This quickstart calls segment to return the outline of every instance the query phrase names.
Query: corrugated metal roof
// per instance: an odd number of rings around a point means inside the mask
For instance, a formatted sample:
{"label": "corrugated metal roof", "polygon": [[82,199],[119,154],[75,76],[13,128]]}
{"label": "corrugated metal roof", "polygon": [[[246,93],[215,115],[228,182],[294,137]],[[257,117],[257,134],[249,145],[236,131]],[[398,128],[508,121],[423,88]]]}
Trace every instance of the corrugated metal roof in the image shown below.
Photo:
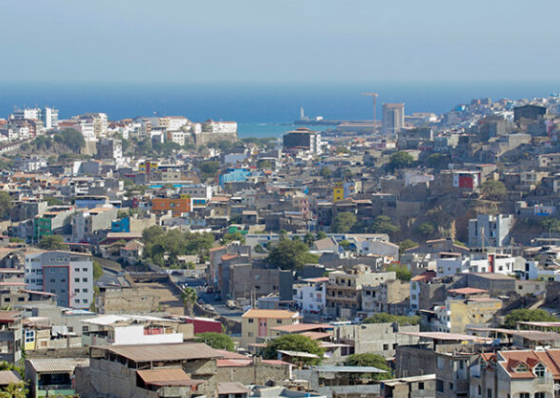
{"label": "corrugated metal roof", "polygon": [[223,394],[247,394],[251,391],[241,384],[236,382],[221,382],[223,383],[218,383],[218,394],[222,395]]}
{"label": "corrugated metal roof", "polygon": [[168,368],[164,369],[144,370],[138,370],[137,373],[142,379],[146,384],[154,384],[163,385],[167,382],[177,385],[176,383],[180,383],[184,382],[186,385],[191,383],[192,381],[189,375],[185,373],[183,369],[179,368]]}
{"label": "corrugated metal roof", "polygon": [[369,366],[317,366],[312,369],[318,372],[339,373],[388,373],[388,371],[382,370],[375,367]]}
{"label": "corrugated metal roof", "polygon": [[74,371],[75,367],[89,367],[89,358],[50,358],[46,359],[40,358],[36,358],[32,359],[28,359],[33,368],[39,373],[70,373]]}
{"label": "corrugated metal roof", "polygon": [[180,343],[178,344],[163,344],[147,345],[121,346],[99,347],[110,351],[136,362],[163,361],[186,360],[218,358],[224,357],[219,352],[202,343]]}
{"label": "corrugated metal roof", "polygon": [[22,380],[18,372],[13,370],[6,370],[4,371],[0,371],[0,386],[4,386],[9,384],[12,383],[18,383],[22,381]]}

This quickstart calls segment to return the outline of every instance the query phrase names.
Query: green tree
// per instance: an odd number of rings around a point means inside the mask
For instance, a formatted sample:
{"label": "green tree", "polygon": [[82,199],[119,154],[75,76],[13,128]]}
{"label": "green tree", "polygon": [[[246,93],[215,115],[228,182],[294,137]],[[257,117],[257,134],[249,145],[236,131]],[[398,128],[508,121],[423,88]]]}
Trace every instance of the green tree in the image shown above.
{"label": "green tree", "polygon": [[491,200],[495,200],[499,201],[503,200],[507,198],[507,189],[505,185],[501,181],[491,180],[486,180],[481,186],[481,191],[483,195],[487,198]]}
{"label": "green tree", "polygon": [[403,325],[418,325],[420,322],[420,318],[417,316],[404,316],[394,315],[386,313],[377,313],[365,319],[364,322],[366,324],[389,323],[393,323],[395,322],[402,326]]}
{"label": "green tree", "polygon": [[316,240],[320,240],[328,237],[327,234],[323,231],[318,231],[316,234]]}
{"label": "green tree", "polygon": [[201,172],[203,178],[215,178],[220,167],[220,166],[219,162],[215,161],[204,161],[206,162],[201,162],[198,166]]}
{"label": "green tree", "polygon": [[396,274],[397,279],[398,279],[404,282],[408,282],[410,281],[412,277],[412,273],[408,268],[406,265],[394,265],[387,268],[387,271],[392,272],[394,271]]}
{"label": "green tree", "polygon": [[54,138],[56,142],[66,145],[67,147],[75,153],[79,153],[81,149],[85,147],[85,140],[81,132],[74,129],[69,128],[64,130],[60,133],[56,134]]}
{"label": "green tree", "polygon": [[195,289],[190,287],[186,287],[183,291],[182,290],[181,297],[183,304],[188,316],[194,316],[194,306],[197,300],[197,293]]}
{"label": "green tree", "polygon": [[235,348],[233,339],[229,336],[225,334],[214,332],[207,332],[195,335],[195,342],[202,343],[206,344],[212,348],[220,350],[225,350],[233,352]]}
{"label": "green tree", "polygon": [[543,228],[548,232],[560,232],[560,220],[556,218],[549,218],[542,220],[540,223]]}
{"label": "green tree", "polygon": [[436,227],[433,223],[429,222],[424,222],[418,226],[417,231],[420,235],[427,237],[431,236],[435,231]]}
{"label": "green tree", "polygon": [[337,233],[345,233],[349,232],[356,223],[357,222],[357,218],[355,214],[350,212],[344,212],[342,213],[338,213],[334,218],[331,228],[332,232]]}
{"label": "green tree", "polygon": [[407,240],[402,241],[398,244],[400,253],[403,253],[408,249],[415,247],[419,246],[418,245],[417,243],[409,239],[405,239]]}
{"label": "green tree", "polygon": [[392,234],[397,232],[400,230],[400,226],[394,225],[389,217],[381,215],[381,216],[376,217],[372,225],[372,231],[370,232],[377,233],[383,233]]}
{"label": "green tree", "polygon": [[332,172],[330,168],[325,166],[321,168],[319,174],[322,178],[328,179],[332,176]]}
{"label": "green tree", "polygon": [[430,155],[427,159],[427,163],[428,167],[441,170],[447,168],[448,166],[449,161],[449,157],[450,156],[439,153],[435,153]]}
{"label": "green tree", "polygon": [[222,239],[222,243],[226,244],[235,241],[239,241],[243,244],[245,244],[245,235],[238,231],[237,231],[233,233],[228,233],[224,234]]}
{"label": "green tree", "polygon": [[48,206],[59,206],[64,204],[64,203],[61,199],[50,196],[45,196],[47,197],[42,198],[46,201]]}
{"label": "green tree", "polygon": [[0,398],[26,398],[28,393],[26,386],[24,382],[18,383],[11,383],[0,392]]}
{"label": "green tree", "polygon": [[270,161],[266,160],[261,160],[257,163],[257,167],[260,169],[268,169],[268,170],[272,169],[272,164]]}
{"label": "green tree", "polygon": [[10,218],[10,210],[11,210],[13,206],[13,202],[11,197],[7,192],[1,191],[0,192],[0,220],[6,220]]}
{"label": "green tree", "polygon": [[38,247],[45,250],[65,250],[69,248],[64,242],[64,238],[59,235],[52,235],[50,236],[43,236],[39,242]]}
{"label": "green tree", "polygon": [[361,353],[359,354],[353,354],[349,356],[344,363],[346,366],[363,367],[374,367],[383,371],[385,371],[385,373],[368,374],[367,377],[376,380],[384,380],[389,379],[393,377],[391,368],[387,365],[387,361],[382,355],[371,353]]}
{"label": "green tree", "polygon": [[306,264],[314,264],[318,262],[318,256],[309,253],[309,247],[304,242],[285,239],[279,239],[281,240],[274,244],[269,249],[269,254],[267,257],[267,261],[271,264],[282,269],[290,269],[288,270],[301,269]]}
{"label": "green tree", "polygon": [[351,244],[350,242],[346,240],[343,240],[339,242],[339,246],[340,246],[345,250],[349,250],[351,246]]}
{"label": "green tree", "polygon": [[256,253],[264,253],[265,251],[264,247],[260,244],[256,244],[258,245],[255,245],[254,250]]}
{"label": "green tree", "polygon": [[315,238],[313,234],[309,232],[307,233],[306,233],[303,239],[304,243],[308,245],[310,247],[312,247],[315,240]]}
{"label": "green tree", "polygon": [[266,348],[263,353],[263,356],[268,359],[276,359],[278,356],[278,350],[302,352],[313,354],[318,356],[320,358],[298,358],[298,361],[310,365],[315,365],[321,362],[324,350],[319,347],[319,343],[317,341],[305,336],[298,334],[289,334],[277,338],[268,342]]}
{"label": "green tree", "polygon": [[101,266],[98,262],[94,260],[93,263],[93,275],[94,281],[98,281],[102,276],[104,272],[102,267]]}
{"label": "green tree", "polygon": [[142,238],[145,244],[146,243],[150,243],[154,241],[157,237],[165,235],[165,232],[160,226],[154,225],[142,231]]}
{"label": "green tree", "polygon": [[546,311],[542,309],[517,309],[512,311],[505,317],[504,322],[504,327],[510,329],[515,329],[518,322],[559,322],[558,318],[550,314]]}
{"label": "green tree", "polygon": [[396,170],[404,168],[408,168],[412,166],[414,162],[414,157],[407,152],[401,151],[395,153],[391,155],[390,160],[388,166],[390,170]]}

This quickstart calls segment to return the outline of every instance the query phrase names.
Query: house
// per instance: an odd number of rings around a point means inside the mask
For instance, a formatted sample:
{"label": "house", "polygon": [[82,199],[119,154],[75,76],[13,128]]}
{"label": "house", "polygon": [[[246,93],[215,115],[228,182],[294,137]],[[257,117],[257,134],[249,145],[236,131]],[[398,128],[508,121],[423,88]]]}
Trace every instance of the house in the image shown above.
{"label": "house", "polygon": [[22,357],[22,325],[21,312],[17,311],[0,311],[0,361],[15,364],[19,363]]}
{"label": "house", "polygon": [[420,376],[405,377],[396,379],[384,380],[381,387],[381,398],[426,398],[435,396],[436,374],[427,374]]}
{"label": "house", "polygon": [[271,328],[284,325],[298,324],[300,318],[298,312],[293,312],[285,310],[270,310],[250,309],[242,315],[242,329],[241,346],[246,348],[251,344],[259,342],[264,342],[274,337],[272,333]]}
{"label": "house", "polygon": [[29,381],[30,396],[33,398],[48,396],[74,396],[76,392],[75,368],[80,367],[88,367],[90,360],[87,358],[34,358],[25,360],[25,379]]}
{"label": "house", "polygon": [[76,375],[76,385],[86,391],[76,391],[82,396],[107,396],[123,398],[150,397],[180,397],[215,396],[218,388],[216,377],[217,369],[216,360],[223,357],[222,353],[203,344],[197,343],[181,343],[179,344],[165,344],[99,347],[91,348],[90,357],[89,375],[80,373]]}

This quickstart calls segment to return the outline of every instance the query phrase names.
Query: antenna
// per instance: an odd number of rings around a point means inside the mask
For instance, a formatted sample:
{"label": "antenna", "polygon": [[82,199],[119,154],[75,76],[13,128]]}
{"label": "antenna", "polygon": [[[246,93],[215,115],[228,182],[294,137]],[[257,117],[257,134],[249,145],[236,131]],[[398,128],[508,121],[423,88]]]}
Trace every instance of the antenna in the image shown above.
{"label": "antenna", "polygon": [[378,93],[362,93],[362,95],[372,97],[373,101],[373,131],[375,134],[376,130],[376,104],[378,96]]}

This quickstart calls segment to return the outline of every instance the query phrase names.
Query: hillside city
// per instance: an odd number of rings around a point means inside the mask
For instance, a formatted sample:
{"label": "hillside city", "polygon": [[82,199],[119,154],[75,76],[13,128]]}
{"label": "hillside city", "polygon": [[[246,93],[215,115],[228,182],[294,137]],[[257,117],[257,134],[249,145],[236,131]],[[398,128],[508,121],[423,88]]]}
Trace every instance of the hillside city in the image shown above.
{"label": "hillside city", "polygon": [[0,121],[0,397],[285,398],[554,398],[560,386],[560,95],[545,98],[509,100],[474,99],[440,115],[431,112],[406,114],[404,103],[383,103],[380,116],[367,121],[329,121],[304,115],[280,137],[239,138],[236,121],[193,122],[185,116],[152,115],[111,121],[106,113],[87,113],[62,120],[58,108],[19,108]]}

